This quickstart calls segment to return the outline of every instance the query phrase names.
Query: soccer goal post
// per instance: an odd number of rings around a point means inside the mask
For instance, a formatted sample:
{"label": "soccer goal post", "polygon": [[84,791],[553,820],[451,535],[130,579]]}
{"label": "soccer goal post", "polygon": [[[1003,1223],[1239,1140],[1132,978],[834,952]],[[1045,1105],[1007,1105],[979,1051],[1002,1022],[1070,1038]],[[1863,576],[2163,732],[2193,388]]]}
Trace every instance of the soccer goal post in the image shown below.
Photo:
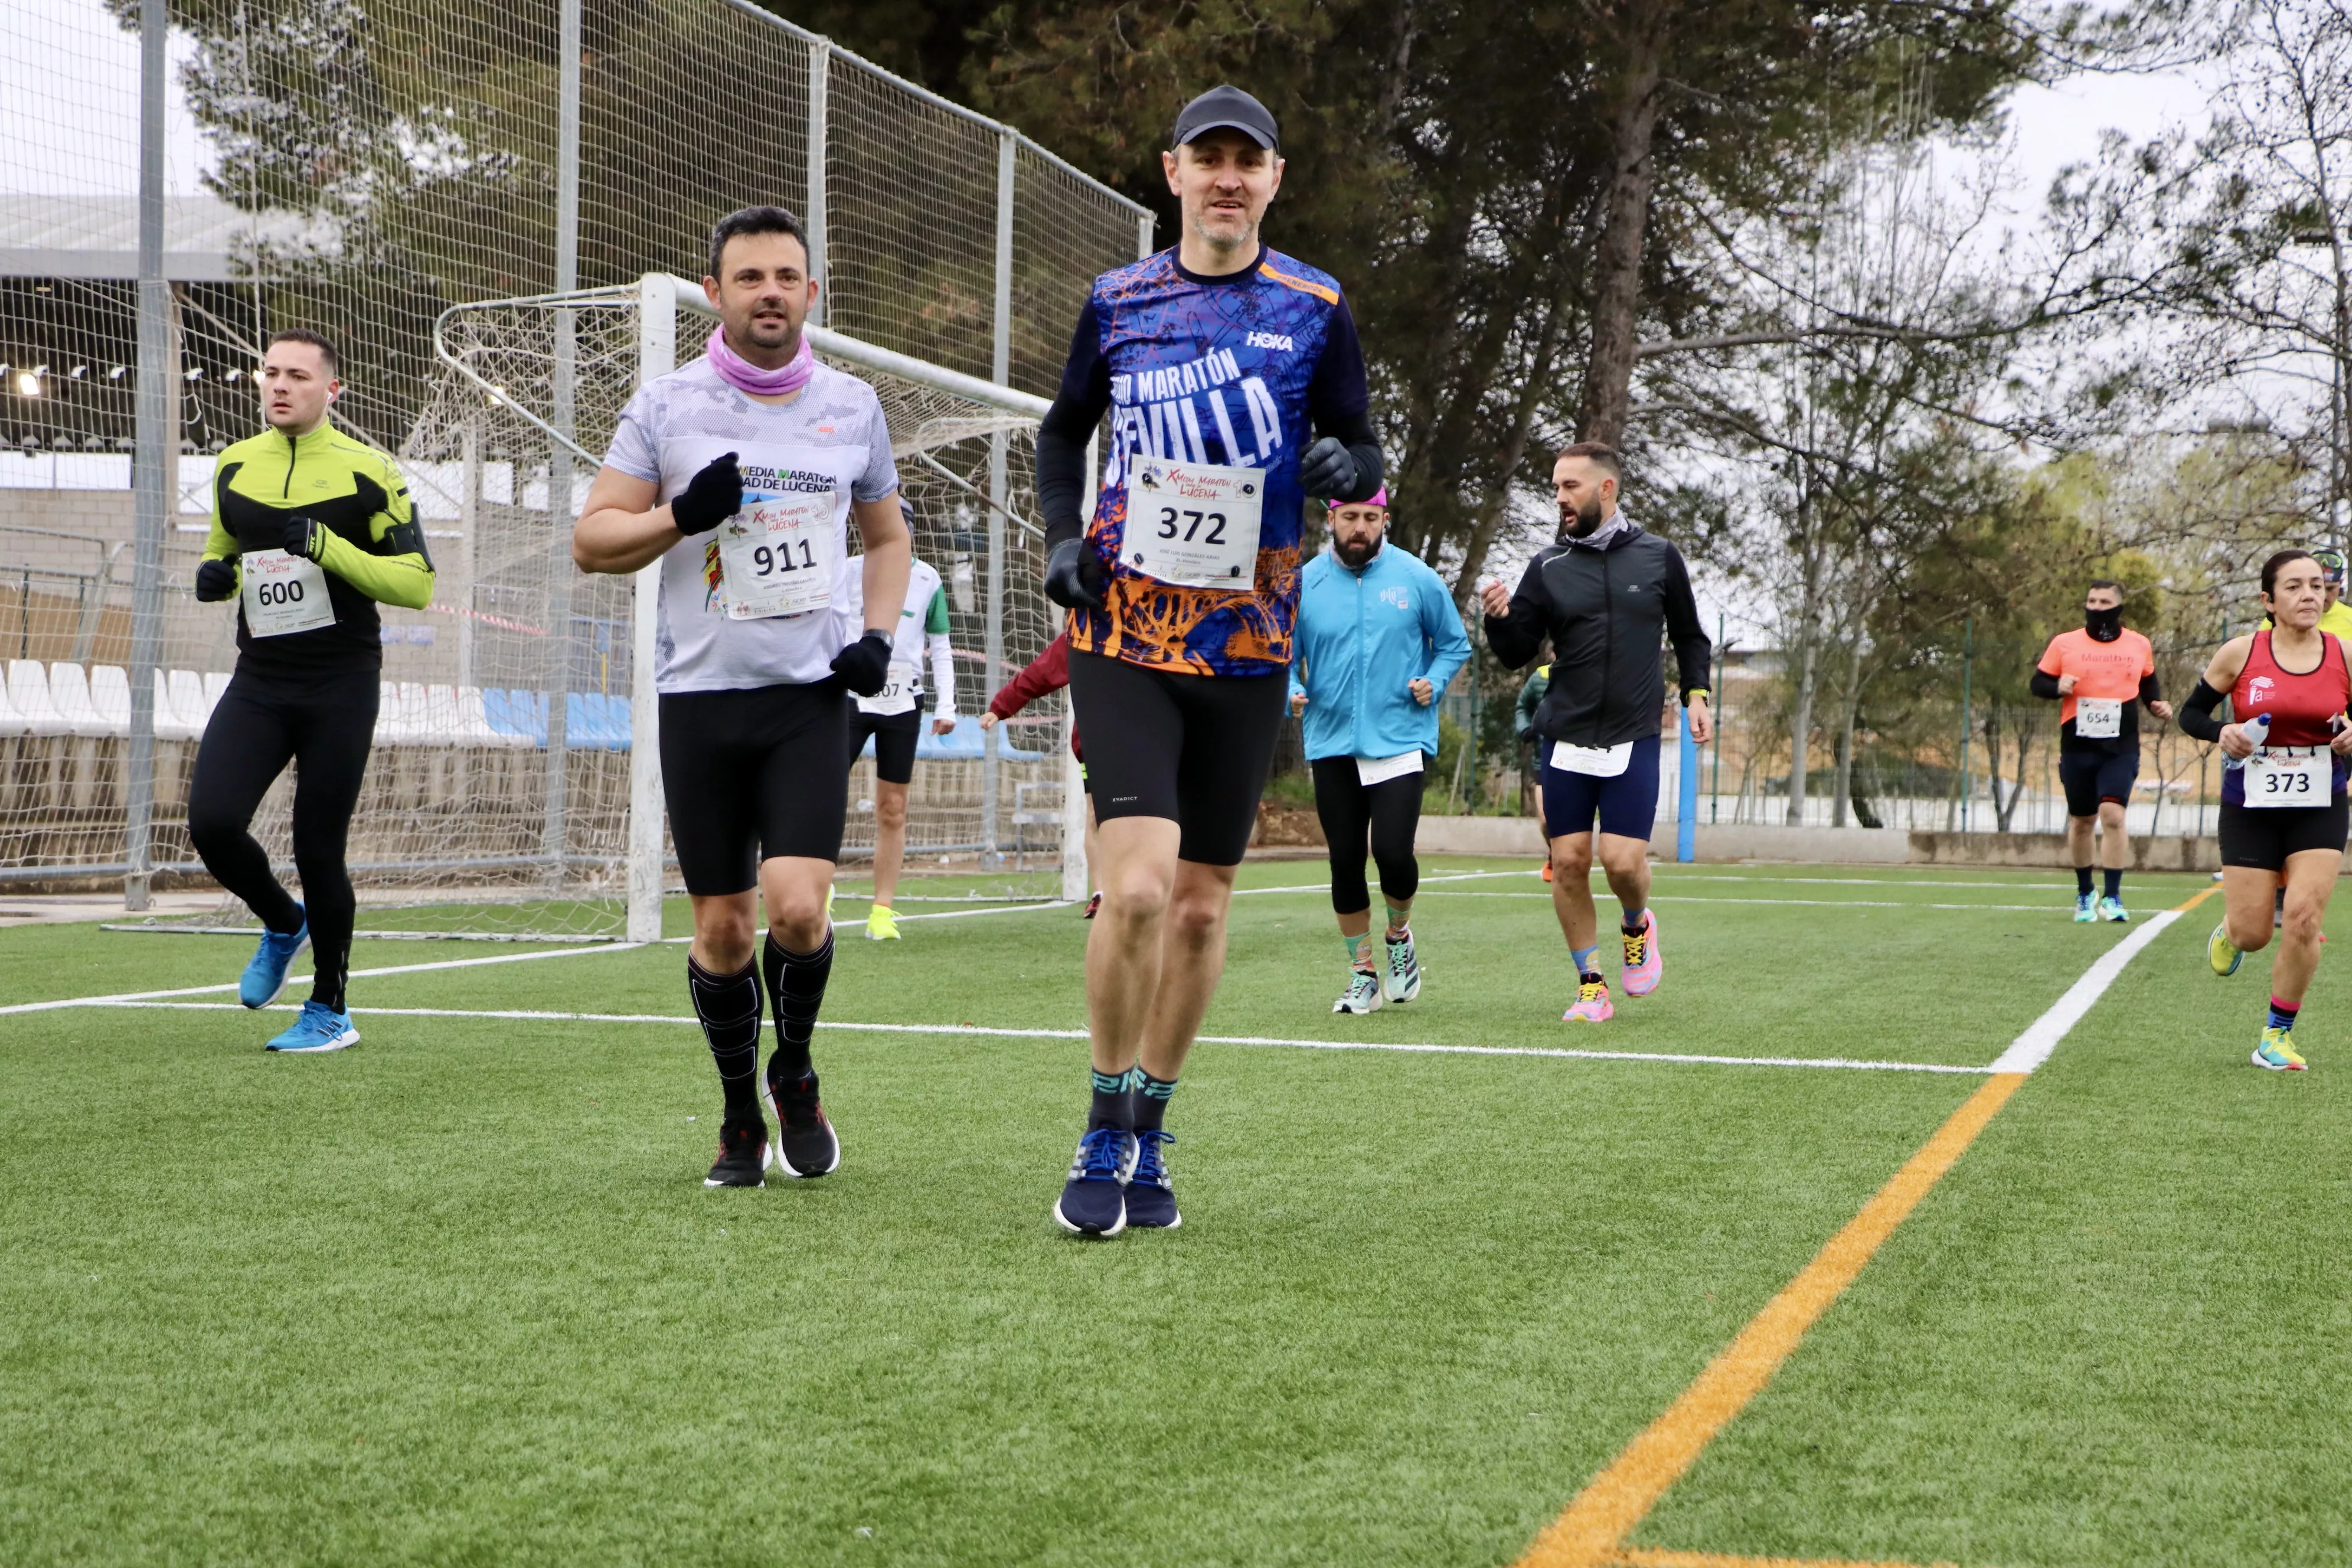
{"label": "soccer goal post", "polygon": [[[478,630],[460,657],[467,689],[502,691],[507,714],[529,709],[541,767],[516,774],[525,798],[478,802],[482,813],[541,826],[540,857],[553,884],[618,904],[628,941],[660,935],[662,893],[673,884],[663,815],[654,671],[658,566],[619,580],[569,579],[568,531],[621,410],[636,386],[674,368],[707,330],[711,313],[698,284],[655,272],[634,286],[467,303],[443,311],[433,333],[443,374],[404,451],[413,462],[451,464],[470,515],[464,562],[444,565],[442,588],[461,627]],[[945,737],[925,731],[909,805],[907,850],[910,868],[941,858],[987,871],[1058,871],[1061,897],[1085,896],[1084,793],[1071,749],[1066,693],[985,731],[977,723],[990,696],[1057,634],[1060,614],[1043,596],[1044,539],[1034,515],[1034,434],[1045,400],[814,324],[805,329],[818,354],[875,386],[886,415],[918,555],[935,565],[948,589],[959,722]],[[875,847],[871,758],[856,763],[843,858],[853,863]],[[527,646],[496,607],[504,595],[548,605],[539,646]],[[565,724],[593,726],[594,748]]]}

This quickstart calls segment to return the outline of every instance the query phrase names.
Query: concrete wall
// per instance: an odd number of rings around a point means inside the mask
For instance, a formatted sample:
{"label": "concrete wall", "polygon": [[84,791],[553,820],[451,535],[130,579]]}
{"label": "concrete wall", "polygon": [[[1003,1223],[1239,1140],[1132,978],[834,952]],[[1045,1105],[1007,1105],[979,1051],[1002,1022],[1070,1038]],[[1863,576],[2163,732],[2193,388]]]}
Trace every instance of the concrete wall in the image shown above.
{"label": "concrete wall", "polygon": [[[1801,863],[1945,865],[2063,869],[2074,864],[2061,835],[1969,834],[1756,825],[1699,825],[1696,830],[1696,858],[1703,862],[1769,861]],[[1546,849],[1538,819],[1524,817],[1423,816],[1415,847],[1425,854],[1542,856]],[[2214,838],[2132,838],[2133,868],[2144,871],[2210,871],[2220,868],[2218,846]],[[1671,861],[1676,852],[1675,824],[1661,820],[1651,841],[1654,857]]]}

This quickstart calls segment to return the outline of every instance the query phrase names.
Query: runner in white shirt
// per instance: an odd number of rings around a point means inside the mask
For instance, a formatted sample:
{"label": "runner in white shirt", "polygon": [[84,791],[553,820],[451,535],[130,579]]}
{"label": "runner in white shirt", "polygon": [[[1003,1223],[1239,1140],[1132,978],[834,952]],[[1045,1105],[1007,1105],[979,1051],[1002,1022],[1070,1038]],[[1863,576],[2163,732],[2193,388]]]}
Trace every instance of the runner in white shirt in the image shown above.
{"label": "runner in white shirt", "polygon": [[[905,596],[911,554],[887,426],[876,393],[861,380],[816,363],[801,328],[817,293],[799,222],[780,207],[746,207],[715,228],[704,289],[720,320],[701,357],[645,384],[626,406],[574,532],[573,559],[589,573],[630,573],[659,561],[662,572],[656,647],[662,770],[670,831],[695,915],[688,985],[726,1091],[719,1153],[707,1184],[759,1187],[770,1157],[787,1176],[820,1176],[838,1165],[839,1145],[820,1102],[808,1046],[834,956],[827,905],[845,812],[849,694],[876,695],[887,682],[897,608]],[[863,603],[881,607],[850,644],[834,599],[853,518],[860,532]],[[767,1100],[781,1126],[772,1146],[761,1104],[757,1065],[762,973],[776,1013],[778,1044],[765,1076]],[[770,932],[754,966],[755,891],[766,906]]]}
{"label": "runner in white shirt", "polygon": [[[935,701],[929,728],[934,735],[949,734],[957,725],[948,599],[940,574],[926,562],[913,560],[904,605],[894,632],[888,678],[880,693],[857,697],[848,718],[846,753],[852,767],[870,739],[876,758],[874,901],[865,928],[869,941],[900,941],[892,903],[904,860],[909,789],[921,727],[920,703],[925,692],[923,664],[927,651]],[[845,628],[864,625],[863,570],[856,559],[843,562],[835,604]]]}

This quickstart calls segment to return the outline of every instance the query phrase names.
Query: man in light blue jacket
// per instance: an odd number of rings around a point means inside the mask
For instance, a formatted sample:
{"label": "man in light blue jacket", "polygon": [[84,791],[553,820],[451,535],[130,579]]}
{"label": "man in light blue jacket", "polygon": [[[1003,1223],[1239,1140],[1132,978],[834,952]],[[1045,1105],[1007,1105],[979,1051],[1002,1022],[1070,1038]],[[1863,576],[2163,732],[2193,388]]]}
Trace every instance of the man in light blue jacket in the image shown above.
{"label": "man in light blue jacket", "polygon": [[[1470,656],[1470,643],[1447,589],[1433,569],[1407,552],[1385,548],[1386,489],[1364,502],[1331,504],[1331,546],[1304,569],[1290,684],[1292,711],[1304,716],[1304,739],[1330,858],[1333,904],[1350,963],[1349,986],[1333,1005],[1336,1013],[1362,1014],[1417,996],[1422,981],[1409,921],[1419,874],[1413,850],[1423,792],[1424,759],[1436,756],[1440,740],[1435,700]],[[1385,966],[1371,957],[1370,895],[1364,867],[1368,851],[1378,866],[1387,913]]]}

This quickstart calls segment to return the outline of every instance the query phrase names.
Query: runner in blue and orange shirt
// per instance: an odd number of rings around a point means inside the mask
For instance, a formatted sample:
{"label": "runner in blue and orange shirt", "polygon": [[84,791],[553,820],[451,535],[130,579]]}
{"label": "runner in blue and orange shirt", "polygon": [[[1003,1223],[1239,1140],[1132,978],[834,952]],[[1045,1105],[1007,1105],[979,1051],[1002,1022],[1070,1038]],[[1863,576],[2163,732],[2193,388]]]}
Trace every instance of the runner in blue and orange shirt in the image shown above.
{"label": "runner in blue and orange shirt", "polygon": [[[1360,502],[1381,489],[1382,466],[1355,325],[1335,279],[1263,246],[1258,228],[1283,172],[1275,118],[1248,93],[1219,86],[1183,109],[1162,162],[1183,221],[1179,246],[1097,278],[1080,316],[1058,395],[1037,437],[1038,492],[1051,549],[1045,590],[1067,609],[1071,694],[1087,744],[1105,901],[1087,944],[1093,1097],[1088,1123],[1055,1215],[1072,1234],[1100,1237],[1180,1223],[1165,1165],[1163,1113],[1223,964],[1225,913],[1281,725],[1299,593],[1304,507],[1309,498]],[[1108,414],[1110,432],[1093,516],[1081,518],[1086,445]]]}

